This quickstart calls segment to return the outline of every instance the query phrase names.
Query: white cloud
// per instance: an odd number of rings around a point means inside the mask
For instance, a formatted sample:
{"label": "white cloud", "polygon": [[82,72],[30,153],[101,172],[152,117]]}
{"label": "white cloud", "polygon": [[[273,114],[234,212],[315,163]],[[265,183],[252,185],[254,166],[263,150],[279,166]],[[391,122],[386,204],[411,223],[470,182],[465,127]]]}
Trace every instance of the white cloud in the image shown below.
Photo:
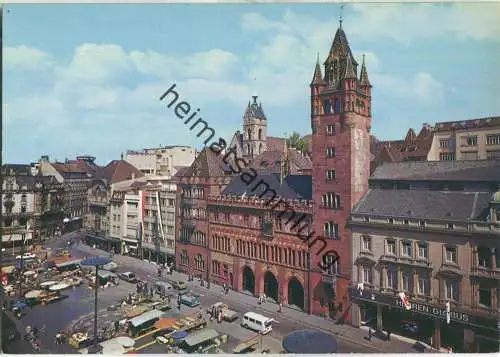
{"label": "white cloud", "polygon": [[27,124],[28,125],[35,125],[39,127],[55,127],[66,124],[68,121],[68,117],[67,112],[64,106],[64,103],[50,96],[35,96],[19,98],[7,103],[6,113],[6,125],[12,124],[19,125]]}
{"label": "white cloud", "polygon": [[29,47],[25,45],[21,45],[16,47],[5,47],[3,50],[3,62],[6,69],[16,69],[34,71],[38,71],[45,70],[51,67],[53,63],[53,59],[51,55],[43,51],[33,47]]}
{"label": "white cloud", "polygon": [[445,89],[443,84],[434,78],[431,74],[423,72],[418,72],[413,78],[409,79],[402,78],[386,74],[374,74],[371,81],[377,83],[375,90],[385,91],[395,95],[401,98],[417,101],[422,104],[429,105],[434,105],[440,103],[444,100]]}

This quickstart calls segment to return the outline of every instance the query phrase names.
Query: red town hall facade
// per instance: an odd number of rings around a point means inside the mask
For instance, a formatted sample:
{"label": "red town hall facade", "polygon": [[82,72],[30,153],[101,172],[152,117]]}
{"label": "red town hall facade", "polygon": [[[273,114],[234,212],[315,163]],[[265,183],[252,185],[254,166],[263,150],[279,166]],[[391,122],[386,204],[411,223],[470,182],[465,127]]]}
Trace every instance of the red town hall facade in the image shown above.
{"label": "red town hall facade", "polygon": [[[179,187],[176,257],[178,270],[221,284],[226,283],[236,291],[246,291],[256,296],[264,293],[269,297],[300,308],[311,313],[349,321],[348,289],[351,276],[351,235],[346,226],[351,210],[367,190],[370,164],[371,88],[364,62],[358,74],[358,64],[352,55],[345,33],[340,25],[335,35],[331,49],[324,64],[324,77],[318,62],[315,69],[311,89],[312,159],[286,147],[285,139],[266,137],[266,119],[260,104],[250,102],[244,117],[244,134],[236,133],[230,147],[249,162],[251,169],[235,173],[224,159],[224,154],[216,155],[207,148],[200,153],[192,166],[176,175]],[[301,237],[321,236],[326,243],[315,244],[299,238],[293,221],[289,223],[282,211],[295,212],[296,217],[303,216]],[[325,260],[323,254],[336,251],[340,259],[326,270],[318,268]],[[251,122],[247,117],[253,113],[258,119],[256,128],[246,128]],[[255,150],[248,150],[249,140],[260,141]],[[242,178],[246,174],[246,184]],[[251,179],[252,173],[258,176]]]}

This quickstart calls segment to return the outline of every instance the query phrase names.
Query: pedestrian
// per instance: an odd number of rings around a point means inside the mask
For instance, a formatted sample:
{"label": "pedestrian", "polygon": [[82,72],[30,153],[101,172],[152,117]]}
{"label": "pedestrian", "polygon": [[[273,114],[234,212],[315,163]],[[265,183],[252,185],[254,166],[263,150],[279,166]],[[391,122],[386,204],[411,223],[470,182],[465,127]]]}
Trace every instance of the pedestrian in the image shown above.
{"label": "pedestrian", "polygon": [[263,301],[264,303],[267,302],[267,298],[266,294],[263,294]]}
{"label": "pedestrian", "polygon": [[281,300],[280,299],[278,312],[280,312],[281,314],[283,306],[283,305]]}
{"label": "pedestrian", "polygon": [[114,330],[116,334],[119,330],[119,322],[118,320],[114,322]]}
{"label": "pedestrian", "polygon": [[217,320],[219,324],[222,322],[222,309],[219,309],[218,313]]}
{"label": "pedestrian", "polygon": [[372,331],[371,327],[369,327],[368,336],[368,340],[371,341],[372,335]]}
{"label": "pedestrian", "polygon": [[387,340],[390,341],[391,330],[389,326],[386,330],[387,332]]}

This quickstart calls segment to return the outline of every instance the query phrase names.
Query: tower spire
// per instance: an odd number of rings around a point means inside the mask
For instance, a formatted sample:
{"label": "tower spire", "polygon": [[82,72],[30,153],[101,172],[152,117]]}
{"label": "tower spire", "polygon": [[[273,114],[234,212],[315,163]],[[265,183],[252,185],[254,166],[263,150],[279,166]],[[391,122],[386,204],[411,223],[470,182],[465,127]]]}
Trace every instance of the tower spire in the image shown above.
{"label": "tower spire", "polygon": [[322,82],[322,74],[319,59],[319,51],[317,54],[317,60],[316,62],[315,69],[312,82],[311,84],[317,84]]}
{"label": "tower spire", "polygon": [[341,5],[340,7],[339,22],[339,28],[342,29],[342,25],[343,19],[342,12],[344,8],[344,5]]}
{"label": "tower spire", "polygon": [[367,71],[365,63],[365,54],[363,54],[363,58],[361,70],[360,75],[360,85],[365,86],[371,86],[371,84],[369,80]]}

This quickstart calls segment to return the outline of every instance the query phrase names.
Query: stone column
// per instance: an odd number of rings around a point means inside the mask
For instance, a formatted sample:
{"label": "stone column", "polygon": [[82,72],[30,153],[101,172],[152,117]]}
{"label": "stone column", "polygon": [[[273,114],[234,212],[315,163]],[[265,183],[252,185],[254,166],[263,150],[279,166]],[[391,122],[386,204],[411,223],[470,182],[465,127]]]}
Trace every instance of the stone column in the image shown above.
{"label": "stone column", "polygon": [[492,248],[491,251],[492,255],[491,260],[492,258],[491,265],[493,270],[495,270],[497,268],[496,259],[496,248]]}
{"label": "stone column", "polygon": [[359,328],[361,325],[361,310],[360,306],[356,303],[353,302],[351,306],[352,318],[352,325]]}
{"label": "stone column", "polygon": [[381,288],[386,288],[388,287],[388,283],[387,279],[388,279],[387,275],[388,269],[387,265],[384,265],[382,268],[382,277],[381,282],[382,280],[382,284]]}
{"label": "stone column", "polygon": [[404,290],[402,288],[403,281],[402,280],[402,272],[401,267],[398,266],[397,269],[397,287],[398,291]]}
{"label": "stone column", "polygon": [[382,315],[383,310],[383,306],[379,304],[377,304],[377,322],[376,327],[377,331],[382,331],[383,329],[383,313]]}
{"label": "stone column", "polygon": [[434,323],[434,332],[432,338],[432,347],[439,349],[441,346],[440,325],[440,320],[439,318],[435,318]]}
{"label": "stone column", "polygon": [[414,269],[412,273],[412,289],[413,287],[412,295],[417,295],[418,293],[418,273],[416,269]]}

